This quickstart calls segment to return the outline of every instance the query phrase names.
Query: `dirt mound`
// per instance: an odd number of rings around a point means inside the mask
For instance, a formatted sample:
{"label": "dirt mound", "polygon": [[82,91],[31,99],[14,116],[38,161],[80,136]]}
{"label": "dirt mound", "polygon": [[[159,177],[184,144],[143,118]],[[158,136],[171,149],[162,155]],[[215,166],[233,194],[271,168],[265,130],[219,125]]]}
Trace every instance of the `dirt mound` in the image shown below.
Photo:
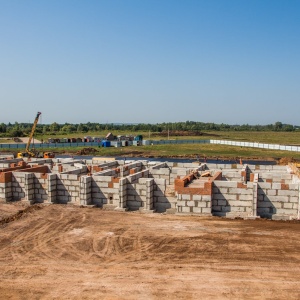
{"label": "dirt mound", "polygon": [[77,155],[87,155],[94,154],[98,152],[99,151],[94,148],[90,147],[85,147],[87,148],[83,148],[76,152]]}
{"label": "dirt mound", "polygon": [[297,161],[293,158],[287,157],[282,157],[284,158],[280,158],[278,162],[278,165],[288,165],[290,163],[294,163]]}
{"label": "dirt mound", "polygon": [[26,216],[36,210],[39,210],[43,208],[43,206],[41,205],[36,204],[36,205],[26,207],[25,209],[20,210],[16,213],[8,216],[9,217],[5,217],[1,219],[0,220],[0,225],[6,224],[16,220],[18,220],[25,216]]}

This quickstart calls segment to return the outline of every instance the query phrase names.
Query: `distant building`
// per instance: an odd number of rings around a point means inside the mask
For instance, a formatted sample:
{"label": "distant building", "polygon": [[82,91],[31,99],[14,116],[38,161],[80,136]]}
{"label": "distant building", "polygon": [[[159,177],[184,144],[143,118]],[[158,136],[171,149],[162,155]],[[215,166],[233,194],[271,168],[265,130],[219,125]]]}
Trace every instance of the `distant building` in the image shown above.
{"label": "distant building", "polygon": [[107,140],[112,141],[116,138],[114,136],[111,132],[107,134],[105,138]]}

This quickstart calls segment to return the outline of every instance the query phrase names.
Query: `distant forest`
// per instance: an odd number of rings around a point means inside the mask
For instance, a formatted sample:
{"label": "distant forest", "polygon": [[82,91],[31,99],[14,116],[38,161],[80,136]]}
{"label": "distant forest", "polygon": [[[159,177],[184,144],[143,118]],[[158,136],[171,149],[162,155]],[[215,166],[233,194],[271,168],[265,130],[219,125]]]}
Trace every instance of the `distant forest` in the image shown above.
{"label": "distant forest", "polygon": [[[295,126],[278,122],[266,125],[250,125],[246,124],[242,125],[235,125],[208,123],[189,121],[184,122],[167,123],[149,124],[102,124],[98,123],[72,124],[67,123],[63,124],[59,124],[55,122],[51,124],[38,124],[34,135],[52,135],[76,133],[76,132],[80,134],[104,131],[116,131],[141,132],[150,131],[153,133],[161,133],[165,132],[180,133],[197,133],[200,135],[202,131],[282,131],[291,132],[299,129],[300,126]],[[14,124],[8,123],[9,124],[0,123],[0,137],[21,137],[28,136],[31,130],[33,123],[21,123],[15,122]]]}

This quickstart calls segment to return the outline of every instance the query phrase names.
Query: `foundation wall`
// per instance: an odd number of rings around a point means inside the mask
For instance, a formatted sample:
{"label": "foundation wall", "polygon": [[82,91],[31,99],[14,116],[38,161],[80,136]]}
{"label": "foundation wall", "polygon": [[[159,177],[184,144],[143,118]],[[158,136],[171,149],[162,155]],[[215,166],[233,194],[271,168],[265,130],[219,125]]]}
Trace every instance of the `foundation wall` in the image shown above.
{"label": "foundation wall", "polygon": [[0,160],[0,169],[3,169],[12,167],[18,165],[19,162],[23,162],[23,159],[7,159],[5,160]]}
{"label": "foundation wall", "polygon": [[206,215],[211,215],[212,207],[212,197],[211,195],[207,195],[185,194],[178,194],[177,199],[177,212],[180,213],[188,213]]}
{"label": "foundation wall", "polygon": [[12,196],[11,200],[13,201],[17,201],[24,200],[30,201],[34,199],[34,173],[13,172],[12,175],[12,179],[11,188]]}
{"label": "foundation wall", "polygon": [[106,170],[112,168],[117,168],[119,165],[120,164],[116,161],[111,161],[113,162],[108,162],[102,163],[98,165],[93,165],[92,170],[93,168],[93,173],[102,172],[100,171]]}
{"label": "foundation wall", "polygon": [[177,205],[177,198],[174,193],[174,196],[169,194],[168,191],[168,187],[166,179],[155,178],[154,180],[153,193],[153,204],[155,211],[160,212],[165,212],[166,210],[171,208],[176,209]]}
{"label": "foundation wall", "polygon": [[104,203],[105,204],[111,204],[116,206],[116,208],[119,204],[120,197],[119,196],[119,190],[120,186],[119,181],[121,179],[110,176],[94,176],[93,174],[91,181],[91,199],[92,204],[102,207]]}
{"label": "foundation wall", "polygon": [[93,204],[92,193],[92,177],[90,176],[83,176],[81,177],[80,178],[80,204],[83,205],[89,205]]}
{"label": "foundation wall", "polygon": [[33,180],[34,188],[34,197],[33,201],[36,203],[40,203],[44,202],[48,200],[48,178],[47,174],[35,173],[34,174]]}
{"label": "foundation wall", "polygon": [[244,184],[241,180],[240,182],[228,181],[214,181],[213,185],[212,208],[212,213],[216,215],[225,216],[230,212],[238,215],[249,216],[253,216],[253,208],[254,194],[253,183],[249,182],[250,183]]}
{"label": "foundation wall", "polygon": [[[133,211],[134,210],[138,210],[141,208],[146,209],[147,197],[147,182],[150,179],[146,178],[139,178],[137,182],[135,181],[137,183],[128,183],[127,186],[127,199],[126,206],[129,210]],[[153,181],[150,182],[153,184]],[[152,202],[153,204],[153,199]]]}
{"label": "foundation wall", "polygon": [[299,184],[292,184],[270,183],[264,183],[258,182],[258,187],[257,210],[257,214],[262,217],[269,217],[276,214],[279,215],[288,215],[292,216],[296,218],[298,216],[299,206]]}
{"label": "foundation wall", "polygon": [[[27,200],[32,203],[48,201],[52,203],[75,203],[85,205],[93,204],[101,207],[106,204],[122,209],[164,212],[169,209],[175,209],[178,213],[209,214],[224,216],[254,216],[269,217],[285,215],[294,218],[300,218],[299,193],[300,178],[285,166],[251,166],[214,164],[191,164],[142,162],[138,161],[128,163],[121,166],[116,162],[102,163],[103,167],[117,166],[117,168],[103,170],[90,176],[88,167],[83,165],[73,166],[69,164],[69,171],[57,174],[52,173],[48,165],[32,165],[31,169],[24,166],[10,167],[8,172],[0,172],[0,200],[7,201]],[[213,177],[199,179],[200,175],[208,170]],[[200,180],[194,185],[193,180]]]}
{"label": "foundation wall", "polygon": [[210,170],[221,171],[229,169],[232,170],[240,170],[240,171],[245,167],[241,164],[224,164],[220,163],[220,164],[209,163],[205,163],[205,168],[206,170]]}
{"label": "foundation wall", "polygon": [[[259,176],[259,182],[278,183],[292,183],[293,179],[293,175],[292,174],[284,173],[265,172],[257,172]],[[256,173],[255,171],[254,174]]]}
{"label": "foundation wall", "polygon": [[56,180],[56,194],[54,202],[62,204],[66,204],[70,202],[75,203],[80,203],[80,178],[78,175],[74,174],[55,174],[57,175]]}
{"label": "foundation wall", "polygon": [[0,182],[0,201],[11,201],[12,199],[12,183],[11,181],[9,182]]}
{"label": "foundation wall", "polygon": [[242,182],[244,181],[244,177],[242,173],[242,171],[237,170],[236,172],[225,169],[226,170],[222,170],[222,180],[229,181],[233,181]]}
{"label": "foundation wall", "polygon": [[171,172],[169,168],[161,167],[163,168],[150,168],[149,173],[150,174],[149,177],[156,179],[164,179],[166,180],[166,184],[169,185],[170,183],[170,176]]}

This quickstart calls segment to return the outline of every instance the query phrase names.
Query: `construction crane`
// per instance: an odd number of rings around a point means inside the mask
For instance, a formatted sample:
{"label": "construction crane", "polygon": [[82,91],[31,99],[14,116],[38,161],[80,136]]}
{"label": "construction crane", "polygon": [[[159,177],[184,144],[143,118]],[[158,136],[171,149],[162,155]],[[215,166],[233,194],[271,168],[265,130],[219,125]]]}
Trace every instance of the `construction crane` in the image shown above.
{"label": "construction crane", "polygon": [[36,116],[30,133],[25,150],[25,152],[20,152],[17,154],[17,158],[32,157],[37,157],[50,158],[54,158],[54,154],[51,152],[47,152],[40,154],[34,150],[30,150],[31,141],[32,141],[37,124],[38,123],[41,112],[38,112]]}

